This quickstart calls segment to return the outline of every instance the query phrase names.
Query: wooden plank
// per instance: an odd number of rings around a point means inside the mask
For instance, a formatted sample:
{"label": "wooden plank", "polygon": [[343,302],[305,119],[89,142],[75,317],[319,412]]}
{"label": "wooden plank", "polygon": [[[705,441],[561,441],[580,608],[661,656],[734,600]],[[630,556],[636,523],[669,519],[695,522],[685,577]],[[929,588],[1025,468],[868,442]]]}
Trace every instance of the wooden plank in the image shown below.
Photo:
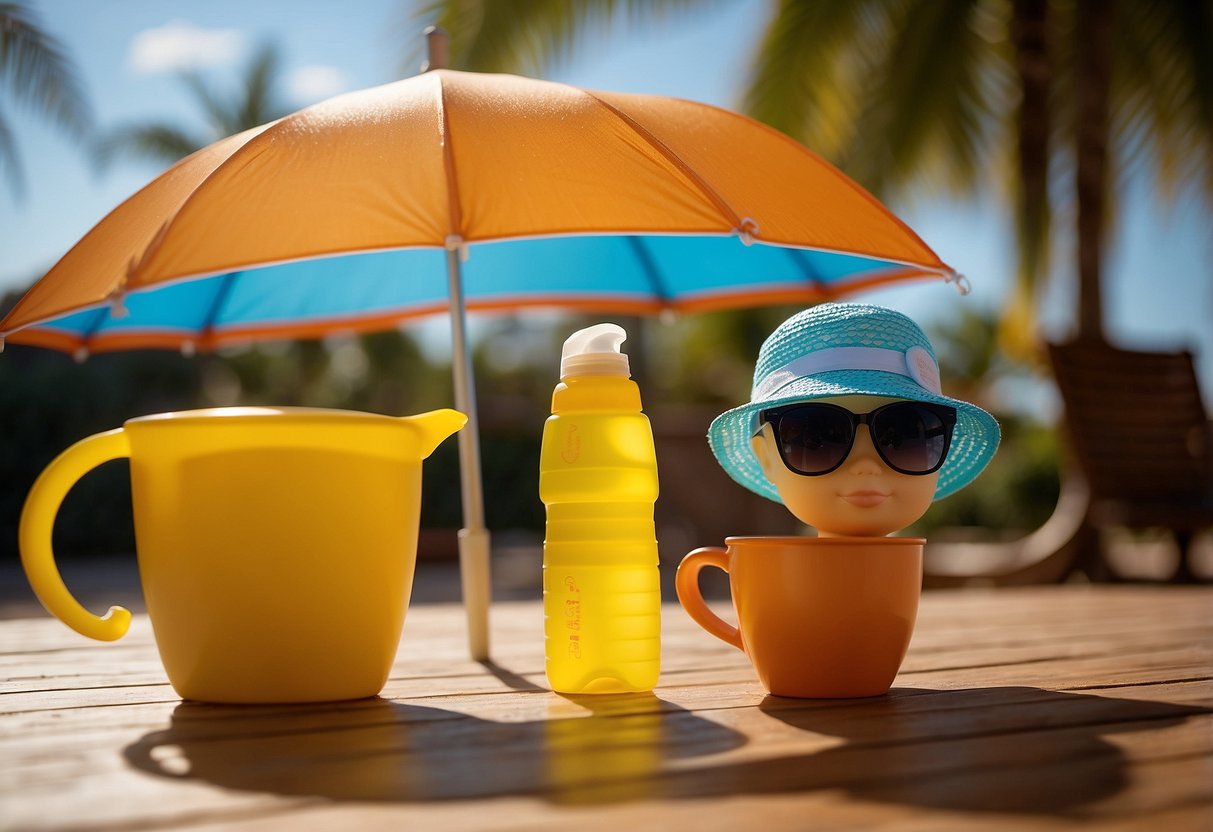
{"label": "wooden plank", "polygon": [[757,826],[883,829],[1213,829],[1212,591],[1141,587],[1053,587],[1012,592],[927,593],[905,668],[890,696],[868,700],[814,702],[766,697],[741,653],[703,633],[672,604],[663,610],[663,677],[654,697],[560,697],[545,690],[539,604],[506,604],[494,608],[495,665],[483,666],[466,659],[461,609],[450,605],[413,608],[392,676],[381,699],[304,706],[247,708],[180,703],[158,674],[150,627],[139,616],[130,641],[92,646],[50,619],[0,623],[0,827],[17,829],[316,828],[568,829],[667,828],[674,824],[724,830]]}
{"label": "wooden plank", "polygon": [[[260,770],[229,770],[233,756],[212,749],[213,758],[193,747],[184,763],[201,766],[193,775],[223,789],[200,792],[183,788],[194,782],[167,778],[162,794],[172,794],[172,802],[139,803],[143,790],[130,773],[107,780],[107,786],[137,801],[135,817],[122,815],[130,826],[183,825],[204,818],[234,822],[266,817],[285,822],[282,828],[300,828],[295,812],[308,814],[321,803],[296,794],[318,792],[328,801],[354,799],[396,805],[413,817],[415,809],[430,810],[437,804],[472,804],[478,813],[494,814],[496,804],[535,795],[535,799],[519,806],[532,821],[547,817],[552,809],[587,807],[604,810],[644,800],[652,811],[679,811],[691,801],[704,802],[725,810],[735,800],[794,798],[814,804],[813,819],[843,804],[968,816],[972,828],[1001,812],[1017,817],[1022,829],[1055,815],[1114,820],[1126,813],[1200,802],[1207,793],[1207,780],[1174,754],[1157,762],[1135,758],[1130,773],[1125,752],[1083,732],[1068,732],[1049,738],[1049,756],[1042,762],[1039,737],[1023,737],[1012,752],[991,763],[978,743],[887,750],[841,745],[806,755],[729,762],[717,759],[678,769],[655,770],[651,756],[626,747],[552,749],[545,761],[494,756],[493,763],[510,766],[510,776],[479,779],[457,769],[460,761],[437,754],[354,759],[331,755],[332,748],[307,741],[276,746],[262,739],[252,760]],[[311,777],[274,768],[275,752],[311,754]],[[166,754],[157,763],[171,768],[178,759]],[[72,795],[90,805],[97,793]],[[768,818],[769,803],[762,802],[758,817]],[[885,777],[871,775],[874,761]],[[206,768],[212,762],[223,765],[223,771]],[[1008,792],[1008,782],[1021,791]],[[1183,739],[1172,735],[1167,744]]]}
{"label": "wooden plank", "polygon": [[[1034,726],[1000,733],[989,720],[990,708],[919,723],[907,719],[904,734],[887,736],[888,721],[863,712],[862,707],[759,710],[739,707],[730,726],[705,726],[701,716],[683,712],[669,719],[606,717],[527,723],[497,723],[391,703],[347,707],[345,721],[317,709],[305,713],[286,708],[272,718],[239,713],[240,709],[181,706],[167,730],[151,732],[122,749],[134,772],[153,773],[175,789],[187,772],[191,780],[219,787],[211,796],[217,807],[226,807],[229,792],[250,792],[334,800],[387,800],[409,803],[443,800],[479,800],[538,792],[565,802],[613,802],[605,796],[638,791],[672,800],[734,795],[797,793],[842,789],[865,800],[887,800],[954,811],[1008,809],[1000,801],[1027,799],[1051,811],[1092,803],[1092,794],[1075,786],[1114,783],[1119,801],[1141,802],[1129,791],[1126,771],[1157,763],[1174,764],[1184,771],[1145,781],[1152,799],[1166,805],[1173,799],[1155,793],[1162,787],[1190,796],[1208,793],[1208,779],[1182,761],[1210,751],[1209,715],[1193,718],[1152,707],[1115,711],[1106,703],[1080,705],[1098,710],[1077,721],[1060,712]],[[66,784],[95,780],[112,746],[103,741],[90,748],[66,740],[11,780],[3,770],[5,787],[52,800]],[[1000,797],[986,792],[1004,790],[1017,777],[1024,794]],[[196,797],[172,810],[193,812],[205,802]],[[124,782],[133,771],[109,772],[105,778]],[[469,755],[477,755],[490,765],[468,766]],[[1016,702],[1002,705],[1007,720]],[[143,807],[159,816],[166,806]],[[242,800],[233,808],[242,813],[249,807]]]}

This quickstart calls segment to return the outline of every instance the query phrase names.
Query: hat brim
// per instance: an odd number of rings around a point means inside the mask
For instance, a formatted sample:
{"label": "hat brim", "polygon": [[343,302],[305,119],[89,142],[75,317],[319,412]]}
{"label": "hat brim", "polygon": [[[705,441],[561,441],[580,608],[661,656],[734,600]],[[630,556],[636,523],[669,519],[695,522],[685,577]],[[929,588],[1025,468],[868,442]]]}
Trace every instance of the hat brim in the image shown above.
{"label": "hat brim", "polygon": [[782,501],[775,487],[763,472],[749,441],[756,432],[755,418],[761,411],[790,404],[840,396],[863,395],[905,399],[949,405],[957,410],[957,420],[948,454],[940,470],[934,500],[951,495],[974,480],[993,457],[1000,440],[1000,430],[997,422],[989,413],[971,404],[930,391],[905,376],[877,370],[841,370],[800,378],[781,389],[771,398],[753,402],[727,411],[716,418],[709,427],[708,437],[711,450],[726,472],[737,482],[750,490],[776,502]]}

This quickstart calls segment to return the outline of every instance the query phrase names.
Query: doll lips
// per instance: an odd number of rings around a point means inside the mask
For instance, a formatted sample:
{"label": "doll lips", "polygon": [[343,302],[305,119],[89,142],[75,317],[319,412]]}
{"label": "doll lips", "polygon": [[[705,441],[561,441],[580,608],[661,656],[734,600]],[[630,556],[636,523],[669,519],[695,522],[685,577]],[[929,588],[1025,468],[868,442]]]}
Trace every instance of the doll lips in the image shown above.
{"label": "doll lips", "polygon": [[889,494],[882,492],[870,490],[859,491],[851,492],[840,495],[844,500],[853,505],[859,507],[874,507],[883,503],[889,496]]}

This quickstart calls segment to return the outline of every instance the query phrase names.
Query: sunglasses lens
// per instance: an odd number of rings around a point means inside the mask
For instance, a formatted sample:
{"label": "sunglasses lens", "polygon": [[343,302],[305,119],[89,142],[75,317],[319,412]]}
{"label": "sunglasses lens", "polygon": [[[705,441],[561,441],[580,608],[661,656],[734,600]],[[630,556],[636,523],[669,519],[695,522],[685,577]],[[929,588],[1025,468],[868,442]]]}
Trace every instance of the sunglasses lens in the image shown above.
{"label": "sunglasses lens", "polygon": [[778,420],[778,439],[783,460],[792,470],[807,474],[825,473],[837,467],[849,453],[854,439],[854,425],[848,413],[836,408],[809,405],[784,412]]}
{"label": "sunglasses lens", "polygon": [[891,467],[904,473],[923,474],[936,470],[941,464],[950,444],[951,424],[955,421],[946,410],[932,408],[913,403],[901,403],[879,409],[873,417],[872,436],[878,452]]}

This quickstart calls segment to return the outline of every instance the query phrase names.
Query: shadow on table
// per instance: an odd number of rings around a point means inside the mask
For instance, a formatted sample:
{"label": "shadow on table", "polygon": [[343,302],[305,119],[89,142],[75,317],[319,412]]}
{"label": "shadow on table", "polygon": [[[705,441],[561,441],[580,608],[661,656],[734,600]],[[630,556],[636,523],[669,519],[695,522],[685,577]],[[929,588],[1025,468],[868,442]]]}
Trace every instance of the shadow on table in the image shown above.
{"label": "shadow on table", "polygon": [[[1127,785],[1127,758],[1104,735],[1169,727],[1210,709],[1013,687],[950,691],[895,689],[889,696],[863,700],[808,701],[767,697],[758,708],[775,723],[763,735],[792,730],[816,734],[829,747],[814,753],[699,766],[683,761],[736,749],[748,741],[742,734],[650,695],[553,698],[550,718],[537,722],[497,722],[442,709],[375,699],[319,706],[243,707],[182,703],[173,713],[169,728],[149,734],[124,750],[133,767],[160,776],[205,781],[229,789],[362,801],[437,801],[532,795],[559,804],[603,804],[648,799],[672,799],[843,790],[858,799],[938,809],[1007,813],[1064,814],[1117,793]],[[575,717],[569,699],[590,712]]]}
{"label": "shadow on table", "polygon": [[998,687],[947,691],[899,689],[861,705],[824,708],[798,700],[768,696],[758,707],[765,713],[795,729],[844,739],[843,743],[820,753],[716,769],[707,774],[719,786],[729,782],[750,784],[744,791],[774,793],[830,788],[844,789],[856,799],[951,811],[1065,815],[1122,791],[1128,784],[1128,759],[1122,750],[1103,738],[1110,734],[1158,729],[1178,725],[1191,716],[1213,713],[1209,708],[1017,687]]}
{"label": "shadow on table", "polygon": [[532,793],[558,803],[610,803],[659,796],[667,760],[722,752],[744,744],[742,735],[649,694],[565,697],[550,694],[550,718],[533,722],[499,722],[437,708],[372,699],[320,705],[270,706],[226,706],[184,702],[174,710],[169,728],[149,734],[123,751],[133,767],[160,776],[208,782],[225,788],[340,800],[407,801],[465,800]]}

